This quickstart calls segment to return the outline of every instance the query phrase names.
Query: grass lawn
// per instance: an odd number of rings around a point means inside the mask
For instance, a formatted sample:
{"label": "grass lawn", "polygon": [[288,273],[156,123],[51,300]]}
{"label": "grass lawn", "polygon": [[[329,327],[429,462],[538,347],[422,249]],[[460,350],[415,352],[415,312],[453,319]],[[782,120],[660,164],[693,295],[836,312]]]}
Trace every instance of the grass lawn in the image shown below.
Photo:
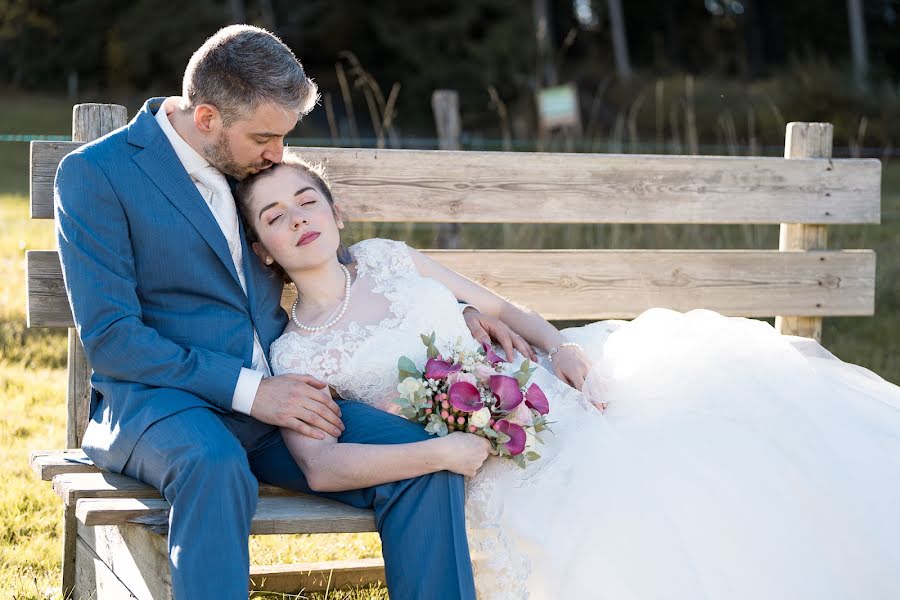
{"label": "grass lawn", "polygon": [[[49,484],[37,481],[28,466],[28,453],[34,449],[63,447],[65,438],[65,332],[24,329],[24,251],[55,247],[51,222],[30,222],[26,200],[28,159],[27,143],[0,143],[0,401],[4,414],[0,429],[0,503],[0,598],[41,599],[58,597],[61,507]],[[843,359],[868,367],[894,383],[900,383],[900,164],[896,162],[885,168],[881,226],[834,227],[829,232],[831,248],[874,248],[878,254],[875,318],[826,318],[823,344]],[[472,247],[592,247],[596,248],[777,247],[777,227],[615,226],[572,226],[463,226],[464,243]],[[379,556],[381,547],[374,533],[312,536],[261,536],[251,539],[251,555],[257,564],[312,561]],[[0,111],[0,133],[63,133],[69,131],[70,106],[65,100],[3,98],[4,111]],[[352,228],[351,237],[404,237],[420,247],[432,246],[437,236],[435,227],[361,224]],[[387,598],[385,590],[362,590],[330,594],[329,598]]]}

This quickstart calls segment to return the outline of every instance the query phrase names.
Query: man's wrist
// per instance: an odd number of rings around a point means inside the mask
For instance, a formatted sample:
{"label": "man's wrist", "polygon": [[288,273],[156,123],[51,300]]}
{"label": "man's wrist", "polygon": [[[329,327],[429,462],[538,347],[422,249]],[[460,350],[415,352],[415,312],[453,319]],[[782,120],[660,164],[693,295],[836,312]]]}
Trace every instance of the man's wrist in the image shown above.
{"label": "man's wrist", "polygon": [[232,411],[250,415],[257,392],[264,375],[262,372],[251,369],[242,368],[232,397]]}

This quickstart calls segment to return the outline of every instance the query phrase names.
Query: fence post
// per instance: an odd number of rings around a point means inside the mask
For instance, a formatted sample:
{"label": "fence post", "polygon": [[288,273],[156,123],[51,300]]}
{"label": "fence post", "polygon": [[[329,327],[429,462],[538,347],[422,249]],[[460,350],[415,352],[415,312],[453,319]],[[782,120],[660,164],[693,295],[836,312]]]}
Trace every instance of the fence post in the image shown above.
{"label": "fence post", "polygon": [[[76,448],[80,447],[89,417],[91,368],[87,360],[81,343],[74,328],[69,328],[68,335],[67,433],[66,440],[68,448]],[[89,142],[127,124],[127,112],[125,106],[105,104],[78,104],[73,107],[72,128],[72,140],[78,142]],[[74,504],[64,508],[63,546],[62,559],[62,589],[64,599],[73,591],[75,583],[75,559],[76,527],[75,508]]]}
{"label": "fence post", "polygon": [[[832,158],[833,126],[829,123],[814,123],[792,122],[787,125],[784,157],[788,159],[805,158]],[[825,225],[780,224],[779,250],[784,251],[809,250],[823,250],[827,248],[827,230]],[[822,318],[803,316],[777,316],[775,327],[781,334],[808,337],[821,342],[822,330]]]}
{"label": "fence post", "polygon": [[[435,90],[432,95],[432,105],[439,142],[439,149],[444,150],[460,150],[461,122],[459,110],[459,103],[458,92],[454,90]],[[438,247],[455,249],[459,247],[461,227],[458,223],[443,223],[438,226],[437,241]]]}

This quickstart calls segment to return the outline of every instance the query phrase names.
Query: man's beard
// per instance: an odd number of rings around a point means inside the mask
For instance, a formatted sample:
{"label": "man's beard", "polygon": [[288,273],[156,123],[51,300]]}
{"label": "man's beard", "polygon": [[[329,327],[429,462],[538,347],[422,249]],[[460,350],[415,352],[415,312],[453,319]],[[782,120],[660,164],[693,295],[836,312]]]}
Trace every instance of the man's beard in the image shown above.
{"label": "man's beard", "polygon": [[203,145],[203,155],[210,164],[215,167],[224,174],[235,178],[239,180],[243,179],[253,172],[268,168],[272,163],[266,160],[250,165],[242,166],[235,161],[230,145],[223,132],[214,143]]}

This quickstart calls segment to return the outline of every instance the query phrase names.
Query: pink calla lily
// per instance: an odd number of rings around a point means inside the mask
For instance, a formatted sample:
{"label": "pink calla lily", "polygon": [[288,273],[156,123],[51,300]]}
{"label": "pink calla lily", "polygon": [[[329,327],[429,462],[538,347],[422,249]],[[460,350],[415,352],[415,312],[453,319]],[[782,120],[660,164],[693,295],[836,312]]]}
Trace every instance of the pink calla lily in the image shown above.
{"label": "pink calla lily", "polygon": [[442,379],[453,373],[455,373],[461,370],[462,366],[461,364],[454,364],[448,361],[441,360],[438,358],[431,358],[426,362],[425,369],[425,377],[429,379]]}
{"label": "pink calla lily", "polygon": [[504,444],[508,451],[514,456],[520,454],[524,451],[527,437],[524,429],[518,425],[510,422],[502,418],[495,423],[494,428],[498,432],[503,433],[509,436],[510,440]]}
{"label": "pink calla lily", "polygon": [[540,387],[536,384],[532,384],[526,391],[525,398],[525,403],[528,407],[538,411],[539,414],[546,415],[549,411],[549,402],[546,396]]}
{"label": "pink calla lily", "polygon": [[505,362],[505,360],[497,354],[494,351],[490,343],[488,342],[482,342],[482,347],[485,352],[486,358],[491,365],[494,366],[501,362]]}
{"label": "pink calla lily", "polygon": [[448,393],[448,399],[451,405],[459,411],[468,412],[473,412],[479,410],[484,406],[479,392],[475,385],[465,381],[459,381],[450,386]]}
{"label": "pink calla lily", "polygon": [[522,402],[523,398],[517,379],[506,375],[494,375],[490,377],[490,389],[499,401],[499,408],[503,411],[510,411],[516,408]]}

